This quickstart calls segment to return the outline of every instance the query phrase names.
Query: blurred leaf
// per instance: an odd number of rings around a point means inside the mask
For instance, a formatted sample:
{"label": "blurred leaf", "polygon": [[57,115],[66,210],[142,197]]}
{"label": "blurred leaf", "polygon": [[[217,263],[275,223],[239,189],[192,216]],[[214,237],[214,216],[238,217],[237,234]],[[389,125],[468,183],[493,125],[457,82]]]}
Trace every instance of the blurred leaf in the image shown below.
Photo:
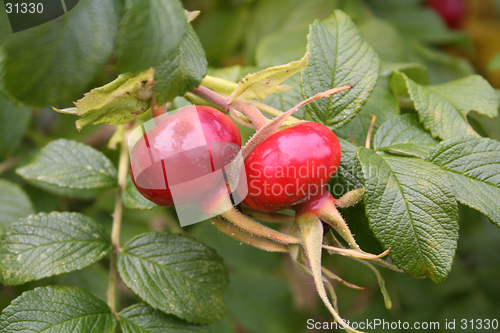
{"label": "blurred leaf", "polygon": [[214,250],[188,237],[174,234],[153,232],[137,236],[127,243],[118,255],[118,269],[123,282],[138,295],[156,309],[174,315],[191,323],[206,324],[219,320],[224,316],[226,309],[222,299],[222,295],[228,283],[228,279],[222,259],[218,256]]}
{"label": "blurred leaf", "polygon": [[416,63],[383,63],[381,71],[381,76],[388,77],[392,75],[393,71],[398,71],[407,75],[407,77],[420,84],[427,85],[429,84],[429,75],[428,71],[426,67],[420,64]]}
{"label": "blurred leaf", "polygon": [[488,66],[488,70],[492,72],[492,71],[496,71],[500,70],[500,53],[498,53],[489,61]]}
{"label": "blurred leaf", "polygon": [[43,148],[33,161],[28,165],[17,169],[16,172],[25,179],[36,184],[47,185],[54,185],[71,190],[76,189],[93,189],[115,187],[117,180],[117,172],[114,166],[104,154],[86,145],[73,141],[62,139],[53,141]]}
{"label": "blurred leaf", "polygon": [[302,57],[306,51],[307,43],[307,37],[306,39],[307,30],[299,34],[290,36],[290,31],[277,31],[277,32],[270,34],[263,38],[259,44],[255,54],[255,59],[258,66],[263,67],[269,67],[293,61]]}
{"label": "blurred leaf", "polygon": [[228,100],[232,101],[238,98],[241,99],[263,99],[278,89],[279,89],[279,84],[294,74],[302,70],[307,66],[309,54],[305,54],[302,59],[278,66],[269,68],[253,73],[247,75],[239,82],[235,91],[233,91]]}
{"label": "blurred leaf", "polygon": [[337,87],[352,85],[352,89],[340,93],[329,98],[323,98],[307,105],[306,107],[313,120],[328,126],[332,129],[336,129],[344,125],[354,118],[366,102],[378,79],[380,64],[376,54],[348,16],[337,9],[332,16],[324,21],[317,21],[311,26],[308,38],[308,49],[311,53],[307,67],[302,71],[301,84],[303,97],[307,98],[321,92]]}
{"label": "blurred leaf", "polygon": [[0,46],[4,43],[7,38],[12,34],[12,30],[10,24],[4,5],[4,3],[0,3]]}
{"label": "blurred leaf", "polygon": [[13,301],[4,311],[0,319],[0,330],[5,333],[24,332],[86,333],[92,332],[107,333],[115,332],[116,320],[108,306],[102,301],[93,296],[81,288],[73,287],[49,286],[47,287],[40,287],[24,293]]}
{"label": "blurred leaf", "polygon": [[85,94],[83,98],[79,100],[75,103],[75,108],[54,110],[62,113],[73,112],[82,117],[76,121],[78,131],[84,127],[95,124],[103,123],[111,125],[119,125],[124,124],[136,118],[137,115],[142,113],[150,108],[151,98],[145,99],[139,97],[140,93],[146,85],[153,77],[154,70],[152,69],[135,75],[128,73],[120,75],[113,81],[101,87],[96,88]]}
{"label": "blurred leaf", "polygon": [[187,30],[188,25],[182,5],[179,0],[125,0],[125,5],[124,14],[120,24],[116,48],[117,58],[115,66],[120,72],[139,72],[161,64],[169,58],[179,46]]}
{"label": "blurred leaf", "polygon": [[164,332],[175,333],[209,333],[208,327],[188,323],[174,316],[166,314],[160,311],[154,309],[146,303],[141,303],[130,306],[119,313],[120,319],[120,326],[123,332],[124,333],[160,333]]}
{"label": "blurred leaf", "polygon": [[359,113],[348,123],[335,131],[338,136],[343,138],[358,146],[364,146],[366,141],[367,136],[371,121],[370,115],[375,115],[376,119],[374,127],[374,132],[387,120],[400,114],[399,103],[395,96],[387,89],[378,84],[373,91],[368,100]]}
{"label": "blurred leaf", "polygon": [[404,61],[406,54],[405,47],[405,43],[403,43],[402,38],[396,28],[388,22],[374,17],[361,21],[358,25],[360,30],[378,55],[382,61],[396,63]]}
{"label": "blurred leaf", "polygon": [[500,203],[498,199],[500,198],[500,142],[486,138],[464,137],[457,137],[442,142],[438,147],[434,149],[428,159],[432,163],[437,165],[447,172],[457,197],[460,202],[483,213],[500,228]]}
{"label": "blurred leaf", "polygon": [[366,213],[375,236],[380,240],[384,248],[391,248],[390,256],[396,265],[410,275],[419,278],[429,276],[435,283],[440,283],[445,280],[451,268],[457,245],[458,235],[458,213],[457,204],[450,183],[437,166],[417,158],[401,157],[377,152],[362,147],[358,151],[358,157],[361,163],[366,183],[366,195],[365,199]]}
{"label": "blurred leaf", "polygon": [[6,180],[0,179],[0,236],[8,226],[21,218],[34,213],[33,206],[29,197],[19,185]]}
{"label": "blurred leaf", "polygon": [[4,46],[6,57],[4,64],[4,84],[8,91],[17,99],[27,104],[36,106],[59,105],[65,104],[73,100],[84,92],[95,77],[102,71],[113,55],[119,19],[122,9],[119,1],[111,0],[90,0],[82,2],[75,8],[61,18],[28,30],[16,33],[16,38],[10,38]]}
{"label": "blurred leaf", "polygon": [[228,319],[228,315],[221,320],[213,323],[209,325],[209,331],[212,333],[236,333],[235,329],[232,325],[230,320]]}
{"label": "blurred leaf", "polygon": [[37,215],[32,215],[17,222],[12,223],[1,238],[0,249],[0,267],[2,271],[2,283],[6,285],[16,285],[43,278],[84,268],[100,260],[109,254],[112,250],[110,237],[103,227],[92,219],[78,213],[58,213],[54,212],[49,214],[41,213]]}
{"label": "blurred leaf", "polygon": [[107,292],[109,280],[109,276],[108,267],[105,267],[106,261],[101,261],[101,262],[94,264],[80,270],[71,272],[67,274],[63,274],[56,277],[57,284],[59,285],[79,287],[84,289],[101,300],[106,301],[107,299]]}
{"label": "blurred leaf", "polygon": [[438,145],[439,141],[432,138],[431,134],[422,127],[418,120],[418,116],[414,114],[405,114],[386,121],[378,130],[374,138],[374,150],[385,151],[410,156],[419,157],[424,159],[428,156],[432,149]]}
{"label": "blurred leaf", "polygon": [[444,84],[425,86],[418,84],[409,78],[403,73],[394,72],[391,81],[391,87],[396,94],[400,94],[403,91],[407,90],[419,114],[420,119],[426,129],[430,131],[434,137],[438,137],[442,139],[447,139],[454,136],[463,135],[478,135],[467,122],[467,114],[472,110],[491,117],[498,116],[499,100],[494,90],[486,80],[478,75],[469,76],[465,78]]}
{"label": "blurred leaf", "polygon": [[411,10],[403,10],[395,11],[388,15],[387,19],[399,29],[404,34],[423,41],[433,43],[451,43],[463,41],[468,38],[464,33],[450,30],[446,25],[438,14],[433,10],[429,8],[415,8]]}
{"label": "blurred leaf", "polygon": [[207,70],[207,62],[204,51],[196,34],[192,28],[188,26],[187,31],[177,50],[170,56],[168,60],[155,67],[155,83],[156,101],[158,105],[162,105],[178,96],[182,96],[188,91],[198,86],[205,75]]}
{"label": "blurred leaf", "polygon": [[357,151],[358,147],[354,145],[350,142],[339,137],[339,141],[341,146],[341,156],[342,156],[338,171],[332,178],[329,184],[330,191],[336,199],[351,191],[365,186],[361,166],[357,158]]}
{"label": "blurred leaf", "polygon": [[128,208],[133,209],[139,209],[143,210],[147,209],[151,209],[159,206],[145,198],[137,189],[132,181],[131,177],[129,176],[126,184],[125,189],[122,193],[122,197],[123,205]]}
{"label": "blurred leaf", "polygon": [[40,189],[52,194],[59,196],[66,196],[70,198],[85,200],[90,200],[95,198],[99,193],[102,189],[93,189],[75,188],[61,187],[58,185],[54,185],[46,183],[31,180],[27,180],[31,183],[30,184]]}
{"label": "blurred leaf", "polygon": [[18,109],[3,97],[0,92],[0,160],[16,151],[28,127],[31,116],[31,110],[25,107]]}
{"label": "blurred leaf", "polygon": [[407,49],[410,54],[407,61],[421,63],[427,68],[430,78],[430,83],[437,84],[459,79],[475,73],[474,69],[468,60],[447,54],[443,51],[433,48],[415,40],[409,39]]}
{"label": "blurred leaf", "polygon": [[297,333],[302,331],[305,321],[301,320],[300,316],[296,313],[292,307],[293,302],[290,292],[283,281],[278,279],[266,276],[257,277],[249,275],[237,275],[233,274],[231,277],[231,282],[225,295],[224,299],[232,316],[234,316],[242,327],[251,332],[260,333]]}
{"label": "blurred leaf", "polygon": [[[298,0],[276,0],[272,1],[264,0],[258,0],[252,20],[247,30],[247,35],[245,41],[245,54],[250,61],[255,55],[257,64],[261,66],[274,66],[292,61],[297,59],[304,54],[306,50],[308,29],[315,19],[326,19],[338,5],[338,0],[310,0],[306,1]],[[279,48],[275,43],[279,43]],[[278,17],[276,13],[280,13]]]}
{"label": "blurred leaf", "polygon": [[232,52],[240,45],[242,38],[247,28],[247,20],[249,12],[245,5],[237,7],[233,3],[222,5],[208,15],[201,15],[199,19],[195,22],[196,31],[205,51],[208,62],[212,65],[216,65],[226,58],[230,57]]}

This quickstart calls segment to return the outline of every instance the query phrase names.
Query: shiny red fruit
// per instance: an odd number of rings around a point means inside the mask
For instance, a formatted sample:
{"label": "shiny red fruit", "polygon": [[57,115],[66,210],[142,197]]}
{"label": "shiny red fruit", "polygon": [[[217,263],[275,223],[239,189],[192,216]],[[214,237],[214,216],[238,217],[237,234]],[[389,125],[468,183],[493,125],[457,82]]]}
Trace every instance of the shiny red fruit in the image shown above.
{"label": "shiny red fruit", "polygon": [[339,167],[341,156],[341,150],[339,142],[335,134],[325,126],[311,122],[296,125],[273,134],[254,150],[245,161],[245,169],[247,174],[248,188],[248,195],[243,202],[250,207],[261,211],[277,211],[305,201],[310,197],[320,193]]}
{"label": "shiny red fruit", "polygon": [[241,148],[241,137],[238,129],[228,116],[213,108],[206,106],[188,106],[174,114],[165,118],[155,127],[142,136],[133,147],[130,158],[130,173],[136,187],[143,196],[159,205],[168,206],[175,204],[190,204],[209,195],[217,184],[224,181],[222,177],[222,172],[213,172],[223,168],[234,158]]}
{"label": "shiny red fruit", "polygon": [[461,25],[465,16],[466,5],[464,0],[430,0],[428,3],[441,17],[445,22],[450,29],[458,29]]}

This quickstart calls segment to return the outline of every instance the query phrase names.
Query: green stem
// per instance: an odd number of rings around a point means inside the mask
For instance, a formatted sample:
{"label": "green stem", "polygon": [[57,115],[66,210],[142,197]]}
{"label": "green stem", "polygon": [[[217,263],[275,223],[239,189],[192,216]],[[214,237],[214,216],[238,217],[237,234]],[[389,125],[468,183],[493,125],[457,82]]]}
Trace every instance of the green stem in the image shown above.
{"label": "green stem", "polygon": [[115,208],[114,208],[111,238],[113,249],[110,265],[109,281],[108,285],[107,298],[108,304],[114,314],[116,314],[116,293],[118,276],[117,263],[117,254],[122,251],[120,244],[120,236],[123,211],[123,207],[121,195],[124,190],[128,173],[128,166],[129,152],[127,143],[127,139],[130,129],[125,129],[122,136],[118,170],[118,187],[116,193]]}

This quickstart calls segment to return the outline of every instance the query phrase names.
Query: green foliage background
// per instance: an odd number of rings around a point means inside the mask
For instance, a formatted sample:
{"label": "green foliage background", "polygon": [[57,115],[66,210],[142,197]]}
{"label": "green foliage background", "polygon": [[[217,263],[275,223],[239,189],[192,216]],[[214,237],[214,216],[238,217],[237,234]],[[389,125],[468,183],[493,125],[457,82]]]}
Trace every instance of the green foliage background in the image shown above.
{"label": "green foliage background", "polygon": [[[444,51],[444,46],[452,45],[465,52],[473,52],[473,41],[465,33],[448,30],[435,13],[421,6],[419,0],[217,0],[211,1],[187,0],[182,3],[189,10],[200,10],[202,14],[192,23],[206,54],[209,66],[208,72],[235,81],[250,72],[300,59],[305,53],[309,26],[315,20],[328,18],[334,9],[341,9],[352,18],[382,61],[382,76],[372,95],[381,114],[377,127],[394,115],[394,98],[380,88],[390,83],[383,73],[394,69],[385,66],[390,63],[416,63],[428,68],[428,78],[414,67],[411,78],[418,83],[439,84],[474,74],[476,70],[466,59],[453,56]],[[24,91],[13,97],[33,101],[34,109],[23,107],[18,110],[9,100],[12,96],[0,96],[0,167],[0,231],[12,222],[33,212],[72,211],[90,216],[111,231],[110,216],[113,210],[114,191],[104,179],[90,181],[96,188],[85,188],[78,199],[52,194],[27,182],[14,171],[14,166],[24,166],[33,160],[34,155],[51,141],[62,138],[85,143],[100,150],[112,161],[118,161],[118,152],[105,146],[112,132],[107,125],[91,126],[76,132],[74,124],[78,117],[56,114],[48,105],[67,107],[89,89],[105,84],[116,77],[116,69],[141,70],[162,61],[153,54],[142,54],[144,64],[132,65],[134,59],[123,58],[113,66],[93,60],[91,53],[111,54],[107,40],[117,39],[117,32],[110,28],[101,33],[104,40],[99,47],[87,48],[77,60],[83,71],[73,72],[68,67],[64,80],[47,65],[46,73],[61,91],[58,95],[45,94],[42,86],[39,90],[40,97]],[[386,310],[374,276],[369,269],[350,260],[339,257],[328,257],[325,265],[350,282],[368,287],[361,291],[338,287],[339,311],[350,320],[384,319],[388,321],[439,321],[443,332],[445,320],[500,318],[500,230],[483,215],[461,204],[458,248],[449,277],[440,286],[427,279],[418,280],[406,275],[382,269],[393,303],[393,310]],[[223,320],[210,325],[211,333],[297,333],[305,331],[307,318],[330,322],[330,316],[319,300],[311,280],[301,275],[283,255],[265,252],[243,245],[219,233],[207,221],[182,229],[178,226],[174,210],[166,207],[156,207],[151,210],[125,210],[122,234],[123,245],[138,234],[153,230],[187,234],[216,249],[229,269],[230,284],[223,297],[229,312]],[[5,308],[24,291],[53,284],[84,287],[99,299],[105,300],[108,261],[104,260],[81,270],[17,286],[0,286],[0,309]],[[498,140],[500,136],[500,122],[481,115],[475,115],[468,120],[478,133]],[[361,127],[367,132],[367,114],[336,130],[338,136],[362,146],[365,135],[350,134]],[[102,1],[106,9],[88,8],[90,15],[98,15],[112,27],[119,8],[111,1]],[[290,90],[278,98],[271,96],[265,101],[279,109],[288,109],[297,97]],[[343,211],[348,220],[367,224],[362,206]],[[131,291],[122,284],[120,304],[124,308],[138,301]],[[3,10],[0,14],[0,45],[9,34]],[[121,41],[119,53],[127,52],[134,41],[129,35]],[[35,70],[28,66],[41,66],[36,58],[22,59],[28,72]],[[185,66],[181,48],[173,66]],[[299,88],[297,75],[284,82]],[[381,244],[369,242],[364,245],[378,250]],[[173,104],[180,107],[186,100],[176,99]],[[433,146],[433,139],[427,137],[422,142]],[[249,130],[240,128],[245,137],[251,134]],[[385,141],[375,139],[382,148]],[[173,48],[166,42],[162,49]],[[411,75],[403,68],[394,68]],[[117,172],[110,166],[110,175]],[[15,48],[5,50],[15,54]],[[92,25],[79,16],[84,24]],[[10,84],[20,84],[13,79]],[[44,40],[35,40],[42,45]]]}

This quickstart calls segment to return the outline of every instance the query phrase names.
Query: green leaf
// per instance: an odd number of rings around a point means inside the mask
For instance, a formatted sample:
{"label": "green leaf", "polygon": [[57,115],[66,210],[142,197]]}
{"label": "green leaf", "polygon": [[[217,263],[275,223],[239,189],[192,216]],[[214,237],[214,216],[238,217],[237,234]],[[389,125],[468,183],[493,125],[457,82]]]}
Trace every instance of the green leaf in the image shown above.
{"label": "green leaf", "polygon": [[358,151],[358,157],[361,163],[366,183],[366,195],[365,199],[366,213],[369,220],[371,229],[385,248],[391,248],[390,256],[396,265],[412,276],[420,278],[428,276],[435,282],[439,283],[445,280],[450,270],[457,245],[458,235],[458,209],[454,194],[448,179],[438,167],[430,163],[417,158],[401,157],[377,152],[361,147]]}
{"label": "green leaf", "polygon": [[[305,53],[307,42],[307,35],[310,24],[316,19],[326,19],[338,5],[338,1],[334,0],[275,0],[273,1],[257,1],[255,8],[255,12],[252,20],[246,30],[247,35],[245,39],[245,53],[250,60],[255,56],[258,66],[273,66],[285,63],[297,59]],[[275,13],[279,13],[279,18],[278,20]]]}
{"label": "green leaf", "polygon": [[121,311],[119,315],[120,317],[120,326],[123,332],[124,333],[161,333],[165,332],[174,333],[209,333],[208,327],[194,324],[190,324],[174,316],[166,314],[160,311],[154,309],[146,303],[139,303],[141,304],[136,304]]}
{"label": "green leaf", "polygon": [[374,49],[382,61],[395,63],[403,61],[405,58],[405,44],[402,39],[402,37],[394,26],[386,21],[375,17],[371,17],[362,21],[358,25],[358,27],[370,44]]}
{"label": "green leaf", "polygon": [[145,198],[137,189],[132,181],[131,177],[129,176],[125,185],[125,189],[122,193],[122,197],[123,205],[128,208],[133,209],[148,210],[159,206]]}
{"label": "green leaf", "polygon": [[341,147],[341,156],[342,156],[338,171],[332,178],[329,184],[330,192],[337,198],[351,191],[365,186],[361,166],[357,158],[357,151],[358,147],[346,140],[339,138],[339,140]]}
{"label": "green leaf", "polygon": [[228,279],[222,259],[217,255],[215,251],[189,237],[174,234],[153,232],[140,235],[129,241],[118,255],[118,269],[121,277],[125,284],[154,308],[173,315],[192,323],[205,324],[220,320],[225,314],[225,306],[222,300],[222,295],[228,283]]}
{"label": "green leaf", "polygon": [[420,63],[424,65],[428,70],[431,84],[445,83],[450,81],[457,80],[469,75],[473,75],[476,71],[467,59],[454,56],[436,48],[431,47],[424,43],[413,40],[409,40],[407,52],[409,52],[408,61]]}
{"label": "green leaf", "polygon": [[393,73],[393,71],[398,71],[407,75],[407,77],[420,84],[427,85],[429,84],[429,73],[427,69],[424,65],[417,63],[383,63],[381,69],[381,76],[386,77],[390,77]]}
{"label": "green leaf", "polygon": [[2,270],[2,283],[8,285],[16,285],[43,278],[84,268],[102,259],[112,251],[110,237],[103,226],[99,224],[92,219],[78,213],[61,213],[53,212],[49,214],[43,213],[29,216],[11,224],[0,240],[0,266]]}
{"label": "green leaf", "polygon": [[241,99],[263,99],[272,93],[277,89],[279,89],[279,84],[294,74],[305,68],[308,62],[309,53],[307,54],[300,60],[283,65],[268,68],[258,72],[246,75],[238,84],[237,88],[231,94],[228,101],[232,101],[238,98]]}
{"label": "green leaf", "polygon": [[314,121],[327,125],[332,129],[336,129],[344,125],[354,118],[366,102],[378,79],[380,67],[380,62],[375,52],[349,17],[341,11],[336,10],[332,16],[324,21],[316,21],[310,28],[310,32],[308,36],[308,49],[311,53],[307,68],[302,71],[301,84],[303,97],[307,98],[324,91],[337,87],[352,85],[353,88],[328,98],[320,99],[306,106]]}
{"label": "green leaf", "polygon": [[398,115],[400,113],[399,102],[389,90],[378,84],[373,91],[368,100],[359,113],[348,123],[335,131],[337,135],[359,146],[364,146],[366,141],[367,136],[371,121],[370,115],[376,115],[376,121],[373,129],[376,130],[387,120]]}
{"label": "green leaf", "polygon": [[[279,110],[286,111],[290,109],[295,106],[302,101],[302,97],[300,87],[300,76],[297,73],[283,82],[283,83],[292,87],[294,89],[287,90],[278,94],[272,94],[266,97],[263,101],[266,104],[275,108]],[[303,106],[292,115],[295,117],[301,119],[303,119],[305,115],[305,106]]]}
{"label": "green leaf", "polygon": [[178,96],[181,96],[193,88],[198,87],[201,81],[206,74],[208,65],[203,48],[195,32],[189,25],[187,32],[178,49],[170,56],[168,60],[155,67],[155,83],[156,101],[158,105],[162,105]]}
{"label": "green leaf", "polygon": [[498,116],[499,100],[494,90],[486,80],[478,75],[474,75],[455,81],[443,84],[426,86],[418,84],[409,78],[404,73],[394,72],[391,81],[391,87],[395,93],[400,93],[403,89],[407,90],[419,114],[420,120],[426,129],[429,130],[434,137],[438,137],[444,140],[454,136],[467,135],[478,135],[467,122],[467,115],[472,109],[481,114],[491,117]]}
{"label": "green leaf", "polygon": [[17,169],[16,172],[25,179],[36,184],[47,185],[55,185],[59,187],[73,189],[94,189],[115,187],[117,182],[117,172],[114,166],[104,154],[86,145],[73,141],[62,139],[51,142],[43,148],[29,165]]}
{"label": "green leaf", "polygon": [[486,138],[462,137],[457,137],[441,142],[439,146],[434,149],[427,160],[441,167],[447,173],[457,197],[460,202],[483,213],[500,228],[500,142]]}
{"label": "green leaf", "polygon": [[93,199],[97,197],[101,190],[99,189],[86,189],[74,188],[60,187],[56,185],[49,184],[36,181],[30,181],[31,185],[39,188],[49,193],[59,196],[63,196],[71,198],[85,200],[89,200]]}
{"label": "green leaf", "polygon": [[305,321],[300,314],[294,310],[291,291],[284,280],[264,274],[265,275],[239,274],[231,274],[231,282],[224,297],[229,312],[247,332],[272,333],[295,333],[304,332]]}
{"label": "green leaf", "polygon": [[184,11],[180,1],[176,0],[125,0],[125,8],[123,17],[120,23],[120,27],[117,42],[117,61],[115,67],[121,72],[138,72],[159,65],[168,59],[170,55],[174,53],[179,46],[187,30],[188,25]]}
{"label": "green leaf", "polygon": [[9,38],[5,45],[4,82],[7,89],[15,98],[27,104],[36,106],[55,105],[65,104],[75,99],[84,92],[97,75],[101,73],[113,55],[114,51],[114,44],[117,34],[119,19],[122,9],[121,2],[113,0],[103,0],[101,1],[84,1],[61,18],[28,30],[17,33],[15,38]]}
{"label": "green leaf", "polygon": [[17,108],[8,101],[0,94],[0,160],[16,151],[28,127],[31,116],[31,110],[28,108]]}
{"label": "green leaf", "polygon": [[498,53],[489,61],[488,66],[488,71],[496,71],[500,70],[500,53]]}
{"label": "green leaf", "polygon": [[21,218],[34,213],[33,206],[29,197],[19,185],[6,180],[0,179],[0,236],[11,223],[16,221]]}
{"label": "green leaf", "polygon": [[[146,85],[152,80],[154,71],[151,69],[135,75],[128,73],[120,75],[113,81],[101,87],[96,88],[85,94],[83,98],[77,101],[74,108],[60,110],[54,109],[56,111],[64,113],[72,112],[82,117],[76,123],[78,129],[95,124],[103,123],[111,125],[121,125],[133,120],[138,115],[144,112],[150,108],[151,101],[152,92],[147,91]],[[145,89],[147,94],[151,94],[148,98],[140,98],[139,96]]]}
{"label": "green leaf", "polygon": [[419,157],[424,159],[429,155],[430,151],[438,145],[439,141],[433,138],[430,133],[425,130],[418,121],[418,116],[414,114],[405,114],[386,121],[378,130],[374,138],[374,146],[375,150],[390,152],[410,156]]}
{"label": "green leaf", "polygon": [[399,31],[405,35],[405,37],[410,36],[419,40],[430,43],[449,43],[460,42],[468,39],[467,35],[461,32],[450,30],[443,21],[436,11],[430,8],[413,8],[410,10],[402,10],[396,11],[389,15],[388,20],[397,27]]}
{"label": "green leaf", "polygon": [[34,333],[87,333],[91,332],[108,333],[115,332],[116,320],[108,306],[103,302],[83,289],[76,287],[49,286],[37,288],[24,293],[13,301],[4,311],[0,319],[0,332],[7,333],[29,332]]}

